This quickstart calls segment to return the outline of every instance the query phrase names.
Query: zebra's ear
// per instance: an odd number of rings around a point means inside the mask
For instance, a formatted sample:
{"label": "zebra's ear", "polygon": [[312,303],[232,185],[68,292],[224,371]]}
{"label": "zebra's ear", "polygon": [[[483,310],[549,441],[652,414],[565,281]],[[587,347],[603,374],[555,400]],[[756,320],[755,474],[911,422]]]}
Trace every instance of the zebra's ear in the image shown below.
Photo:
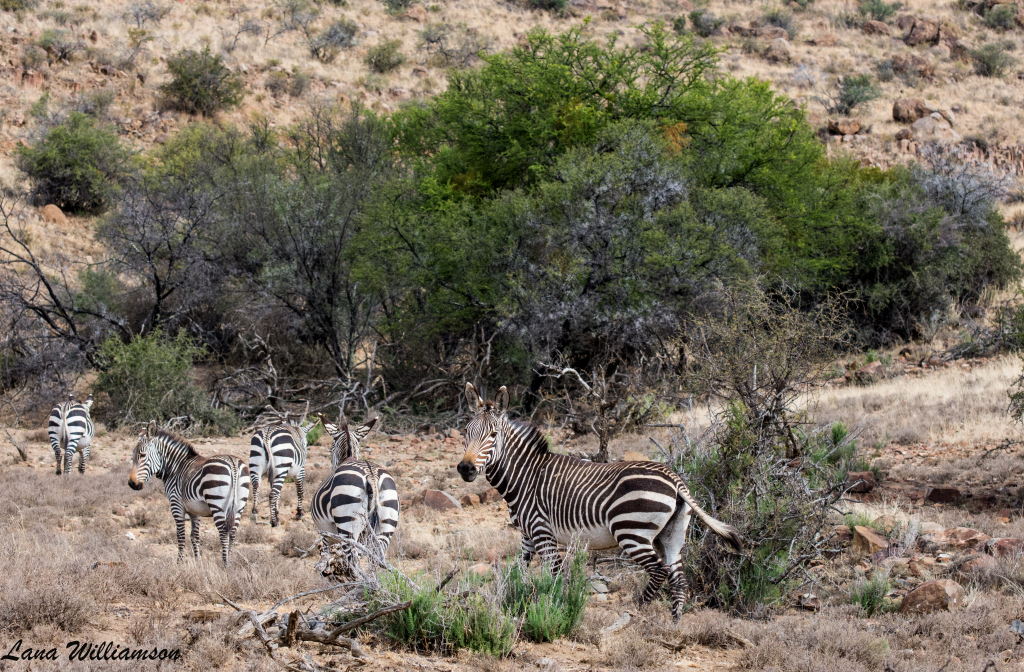
{"label": "zebra's ear", "polygon": [[365,438],[377,423],[380,418],[375,417],[358,427],[352,430],[360,441]]}
{"label": "zebra's ear", "polygon": [[93,395],[90,393],[87,398],[83,403],[83,404],[87,410],[92,408],[91,407],[92,403],[93,405]]}
{"label": "zebra's ear", "polygon": [[508,391],[506,386],[501,386],[498,391],[495,401],[496,411],[499,414],[503,414],[507,411],[509,398]]}
{"label": "zebra's ear", "polygon": [[334,438],[338,438],[336,437],[340,434],[338,426],[332,423],[324,423],[325,430]]}
{"label": "zebra's ear", "polygon": [[468,382],[467,381],[465,389],[467,400],[471,407],[479,408],[483,407],[484,403],[483,399],[481,398],[477,389],[472,383]]}

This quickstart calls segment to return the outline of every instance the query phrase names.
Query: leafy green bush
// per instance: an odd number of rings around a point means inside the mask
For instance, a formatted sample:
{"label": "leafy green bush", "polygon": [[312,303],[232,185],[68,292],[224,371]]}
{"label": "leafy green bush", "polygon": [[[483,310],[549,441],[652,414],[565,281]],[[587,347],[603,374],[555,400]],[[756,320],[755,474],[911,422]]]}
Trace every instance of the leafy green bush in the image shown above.
{"label": "leafy green bush", "polygon": [[559,13],[564,11],[568,5],[568,0],[526,0],[526,5],[531,8]]}
{"label": "leafy green bush", "polygon": [[162,423],[172,419],[186,417],[188,425],[225,434],[233,432],[238,426],[238,419],[226,412],[212,407],[206,394],[189,379],[194,360],[203,354],[203,350],[195,345],[182,330],[172,340],[158,330],[146,336],[137,336],[127,343],[112,337],[103,342],[97,355],[103,365],[96,383],[96,390],[107,398],[98,406],[102,416],[112,428],[127,424],[154,421]]}
{"label": "leafy green bush", "polygon": [[548,642],[570,635],[579,623],[589,596],[589,586],[586,571],[586,552],[575,552],[572,558],[565,561],[567,566],[563,572],[554,571],[543,562],[538,573],[532,573],[520,563],[512,563],[504,576],[504,594],[503,605],[506,612],[515,617],[522,619],[522,633],[534,642]]}
{"label": "leafy green bush", "polygon": [[991,7],[984,15],[983,19],[986,26],[995,30],[1006,31],[1016,28],[1017,6],[1013,4],[998,4]]}
{"label": "leafy green bush", "polygon": [[838,89],[832,100],[831,111],[843,115],[850,115],[856,107],[879,97],[880,92],[874,85],[869,75],[865,74],[844,76],[839,82]]}
{"label": "leafy green bush", "polygon": [[[515,644],[517,634],[515,621],[506,615],[495,602],[479,592],[470,591],[464,596],[448,596],[433,582],[420,577],[421,586],[412,585],[397,574],[383,574],[380,598],[386,596],[382,603],[411,601],[410,607],[381,618],[380,625],[388,638],[415,651],[450,653],[461,648],[497,656],[507,655]],[[371,599],[371,607],[376,606]]]}
{"label": "leafy green bush", "polygon": [[242,78],[225,65],[221,56],[211,53],[209,47],[204,47],[202,51],[184,49],[168,59],[167,68],[172,77],[171,81],[162,85],[160,90],[168,107],[189,113],[209,116],[220,110],[235,106],[241,101],[244,85]]}
{"label": "leafy green bush", "polygon": [[851,591],[851,602],[859,606],[867,617],[871,617],[878,613],[883,613],[893,608],[893,603],[887,596],[891,589],[891,585],[887,574],[882,571],[875,571],[871,577],[856,584]]}
{"label": "leafy green bush", "polygon": [[38,5],[38,0],[0,0],[0,10],[13,12],[17,12],[33,8]]}
{"label": "leafy green bush", "polygon": [[316,423],[307,433],[306,438],[307,444],[311,446],[316,444],[326,431],[321,423]]}
{"label": "leafy green bush", "polygon": [[1008,52],[1012,45],[1001,42],[988,43],[970,52],[973,61],[976,74],[986,77],[1003,77],[1010,68],[1016,65],[1017,59]]}
{"label": "leafy green bush", "polygon": [[35,199],[41,203],[53,203],[71,212],[98,213],[106,209],[117,192],[119,183],[129,173],[130,153],[123,148],[117,135],[112,129],[100,124],[93,118],[80,112],[72,112],[63,123],[49,129],[39,141],[31,145],[18,147],[17,164],[30,178]]}
{"label": "leafy green bush", "polygon": [[415,0],[381,0],[388,12],[395,14],[399,13],[408,9],[417,1]]}
{"label": "leafy green bush", "polygon": [[356,43],[355,37],[358,32],[358,27],[354,22],[347,19],[340,19],[334,22],[323,31],[310,39],[309,43],[311,54],[318,60],[324,63],[330,63],[336,58],[341,49],[350,48]]}
{"label": "leafy green bush", "polygon": [[375,72],[384,74],[397,68],[406,60],[400,49],[402,44],[400,40],[389,40],[380,43],[374,46],[369,49],[365,58],[366,64]]}
{"label": "leafy green bush", "polygon": [[694,31],[702,37],[710,37],[719,31],[726,21],[718,17],[705,9],[696,9],[689,13],[690,22]]}
{"label": "leafy green bush", "polygon": [[889,19],[902,7],[902,3],[898,2],[886,2],[883,0],[859,0],[858,5],[858,9],[861,15],[866,16],[874,20],[885,21]]}

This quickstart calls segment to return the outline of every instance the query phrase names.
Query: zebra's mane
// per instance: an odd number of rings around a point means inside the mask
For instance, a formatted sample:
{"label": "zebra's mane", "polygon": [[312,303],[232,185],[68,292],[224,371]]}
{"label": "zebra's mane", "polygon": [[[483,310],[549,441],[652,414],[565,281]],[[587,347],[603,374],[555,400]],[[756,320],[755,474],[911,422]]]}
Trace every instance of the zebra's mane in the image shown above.
{"label": "zebra's mane", "polygon": [[172,447],[180,449],[188,456],[192,456],[198,454],[193,445],[183,437],[169,430],[162,429],[157,431],[153,438],[161,442],[166,447]]}
{"label": "zebra's mane", "polygon": [[531,446],[537,454],[550,453],[550,441],[548,436],[537,426],[531,422],[524,420],[514,419],[509,421],[514,430],[524,438],[526,445]]}

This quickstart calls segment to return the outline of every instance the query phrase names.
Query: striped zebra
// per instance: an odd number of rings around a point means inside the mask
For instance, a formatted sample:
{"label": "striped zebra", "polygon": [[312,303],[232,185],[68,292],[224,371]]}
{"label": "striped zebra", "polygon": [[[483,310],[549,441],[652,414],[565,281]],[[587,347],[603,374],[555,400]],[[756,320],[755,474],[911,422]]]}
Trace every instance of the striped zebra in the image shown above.
{"label": "striped zebra", "polygon": [[[365,536],[373,540],[382,557],[386,554],[392,536],[397,528],[399,516],[399,499],[396,485],[392,476],[377,464],[360,458],[360,443],[378,421],[375,417],[363,425],[354,427],[345,423],[335,424],[325,423],[325,428],[333,439],[331,453],[333,473],[326,479],[313,496],[312,517],[320,533],[334,535],[360,542]],[[356,563],[356,550],[350,547],[347,551],[350,567]]]}
{"label": "striped zebra", "polygon": [[547,439],[538,427],[528,422],[510,420],[507,415],[508,392],[501,386],[495,401],[484,401],[471,383],[466,384],[466,395],[475,412],[465,431],[466,450],[456,469],[465,482],[473,481],[481,470],[509,505],[512,517],[522,531],[522,557],[527,564],[536,551],[547,562],[560,567],[561,558],[558,547],[577,541],[593,549],[619,548],[646,571],[650,578],[639,600],[643,605],[657,596],[667,577],[673,617],[678,619],[686,603],[687,589],[681,556],[692,512],[736,550],[742,549],[739,535],[734,528],[712,517],[697,504],[680,477],[663,463],[636,461],[612,463],[596,463],[570,456],[552,453]]}
{"label": "striped zebra", "polygon": [[85,465],[90,453],[90,448],[96,430],[90,416],[90,411],[93,401],[91,393],[84,402],[75,402],[73,394],[70,394],[67,401],[56,404],[51,411],[48,422],[48,433],[51,446],[54,452],[56,464],[56,475],[62,475],[62,463],[64,475],[70,474],[73,457],[77,449],[79,456],[78,472],[84,473]]}
{"label": "striped zebra", "polygon": [[228,455],[202,456],[185,440],[169,432],[161,430],[151,434],[148,427],[140,437],[133,452],[129,483],[131,489],[140,490],[151,476],[162,479],[176,527],[179,563],[184,559],[186,515],[191,519],[191,544],[194,557],[199,558],[199,517],[212,517],[220,536],[222,562],[226,565],[249,494],[248,468],[240,459]]}
{"label": "striped zebra", "polygon": [[289,475],[295,478],[298,502],[295,519],[301,519],[304,513],[303,508],[305,465],[308,450],[307,434],[320,420],[306,424],[290,422],[269,425],[257,430],[252,437],[250,444],[249,467],[251,487],[251,497],[250,518],[255,521],[260,483],[265,473],[270,483],[270,521],[272,528],[278,525],[278,504],[285,480]]}

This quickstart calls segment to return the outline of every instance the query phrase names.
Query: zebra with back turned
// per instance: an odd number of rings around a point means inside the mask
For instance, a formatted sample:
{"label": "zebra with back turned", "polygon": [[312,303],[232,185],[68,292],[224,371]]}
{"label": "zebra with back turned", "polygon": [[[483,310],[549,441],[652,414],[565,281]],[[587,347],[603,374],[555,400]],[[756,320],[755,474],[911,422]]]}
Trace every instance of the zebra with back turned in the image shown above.
{"label": "zebra with back turned", "polygon": [[501,386],[495,401],[484,401],[471,383],[466,384],[466,395],[475,412],[465,431],[465,454],[456,469],[465,482],[473,481],[481,470],[509,505],[511,515],[522,531],[522,557],[527,564],[535,553],[556,567],[562,562],[558,548],[578,540],[591,549],[619,548],[646,571],[650,578],[640,598],[641,605],[657,596],[667,577],[673,617],[678,620],[686,603],[687,585],[680,558],[692,512],[736,550],[742,549],[739,534],[734,528],[712,517],[697,504],[679,475],[662,463],[641,461],[597,463],[570,456],[551,453],[548,440],[538,427],[528,422],[510,420],[507,415],[508,392]]}
{"label": "zebra with back turned", "polygon": [[220,537],[222,561],[226,564],[249,493],[248,469],[242,461],[230,455],[201,456],[197,453],[192,445],[180,437],[163,430],[151,434],[148,427],[141,436],[133,452],[129,483],[131,489],[140,490],[151,476],[162,479],[176,527],[179,563],[184,559],[186,515],[191,519],[191,544],[194,557],[199,558],[199,517],[212,517]]}
{"label": "zebra with back turned", "polygon": [[289,422],[268,425],[257,430],[251,439],[249,461],[252,503],[250,510],[250,518],[255,521],[260,481],[265,473],[270,483],[270,521],[272,528],[278,525],[278,504],[285,480],[289,475],[295,478],[297,494],[297,507],[295,519],[301,519],[304,513],[303,508],[305,465],[308,449],[307,434],[320,420],[308,424]]}
{"label": "zebra with back turned", "polygon": [[76,402],[73,394],[69,394],[68,400],[55,405],[51,411],[48,422],[48,436],[55,455],[57,476],[62,474],[62,463],[64,474],[69,474],[74,454],[77,450],[79,454],[78,472],[84,473],[86,462],[89,456],[91,444],[96,432],[90,414],[93,399],[91,393],[84,402]]}
{"label": "zebra with back turned", "polygon": [[[333,472],[314,493],[311,512],[315,524],[321,533],[340,536],[358,542],[365,534],[373,539],[382,557],[386,554],[392,536],[397,528],[399,516],[399,497],[394,479],[387,471],[371,461],[360,459],[360,443],[378,421],[374,418],[360,426],[351,426],[343,422],[336,425],[325,422],[325,428],[333,439],[331,454]],[[354,566],[357,556],[354,548],[346,550],[349,566]]]}

